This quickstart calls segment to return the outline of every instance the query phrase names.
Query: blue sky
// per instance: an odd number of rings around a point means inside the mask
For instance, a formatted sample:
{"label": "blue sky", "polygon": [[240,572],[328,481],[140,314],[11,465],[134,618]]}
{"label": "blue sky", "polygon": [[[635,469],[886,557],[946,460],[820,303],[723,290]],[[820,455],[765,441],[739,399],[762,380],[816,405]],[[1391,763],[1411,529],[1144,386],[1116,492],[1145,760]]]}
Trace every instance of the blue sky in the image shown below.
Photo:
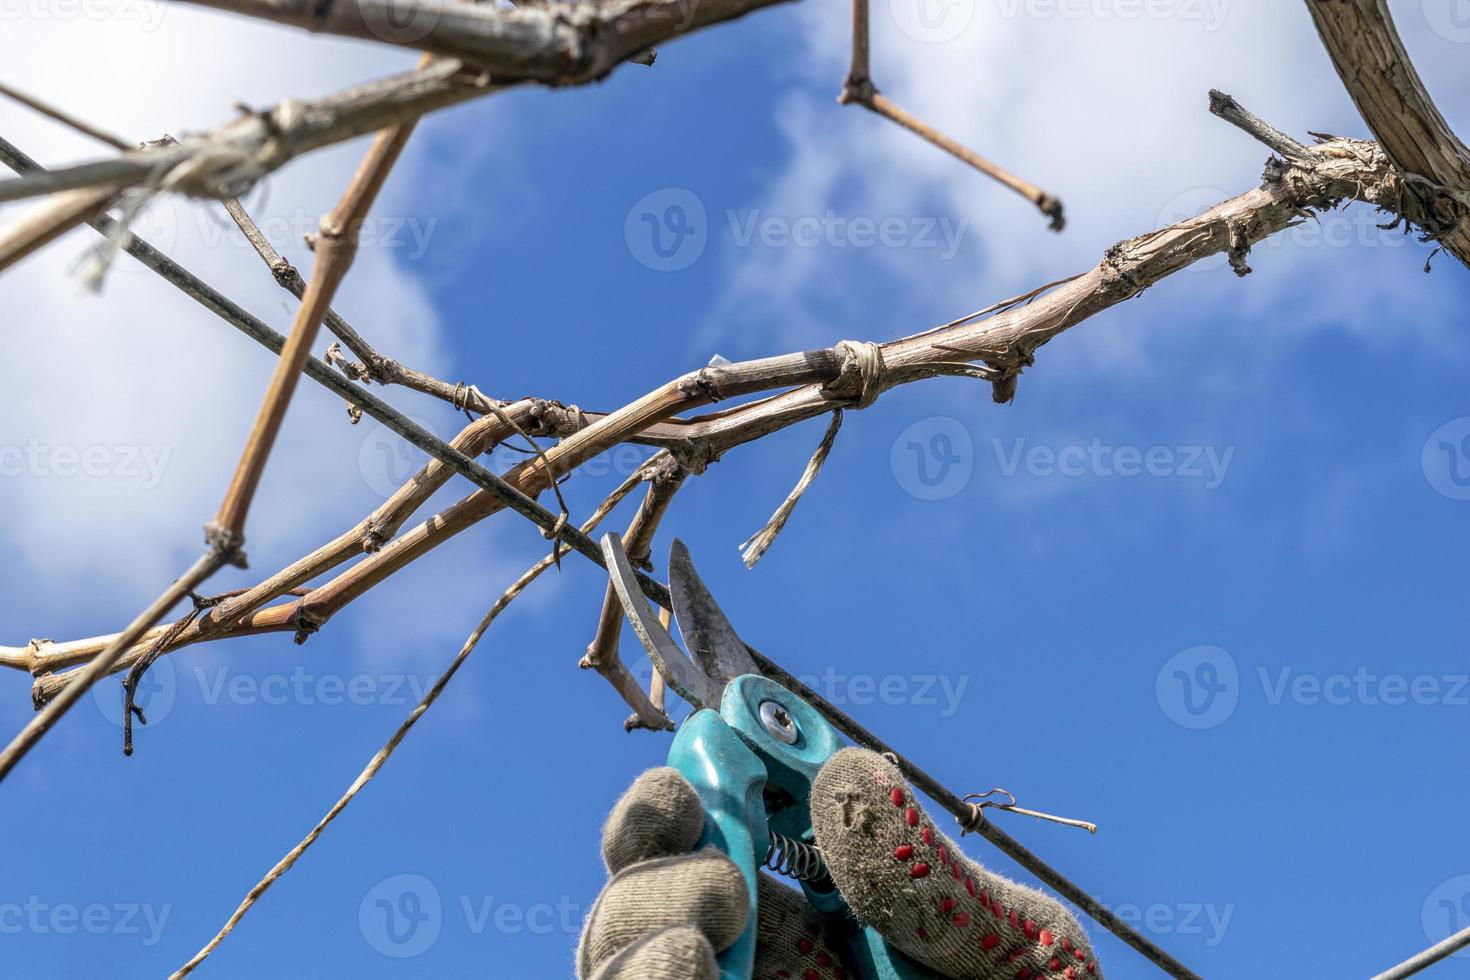
{"label": "blue sky", "polygon": [[[1176,276],[1045,346],[1006,408],[975,383],[944,379],[892,391],[847,421],[822,474],[756,571],[739,564],[738,546],[786,495],[823,431],[817,420],[732,452],[680,493],[654,552],[679,535],[746,636],[960,792],[1006,786],[1031,807],[1096,821],[1098,836],[1002,816],[1007,829],[1204,976],[1367,976],[1470,922],[1461,753],[1470,716],[1463,560],[1470,527],[1467,271],[1390,232],[1359,207],[1259,247],[1243,282],[1216,264]],[[337,308],[388,353],[501,398],[534,394],[607,409],[719,354],[735,359],[914,332],[1091,265],[1108,245],[1255,185],[1267,151],[1206,113],[1206,89],[1219,86],[1283,129],[1366,135],[1297,3],[1177,1],[1133,19],[1108,2],[956,1],[921,19],[901,0],[874,5],[874,76],[895,101],[1064,197],[1072,226],[1054,237],[1029,206],[873,116],[834,103],[845,61],[846,5],[808,1],[668,45],[657,62],[578,91],[511,93],[426,120],[385,193],[376,230]],[[302,647],[279,635],[193,648],[164,660],[135,757],[122,758],[113,682],[80,704],[0,789],[0,971],[9,976],[158,977],[197,951],[255,882],[327,809],[448,662],[487,605],[545,546],[533,529],[502,518],[471,529],[350,607]],[[603,596],[598,570],[572,559],[515,603],[382,773],[210,960],[202,975],[568,977],[578,925],[599,886],[598,831],[606,809],[636,773],[663,760],[668,737],[621,731],[626,709],[597,677],[577,670]],[[269,374],[270,358],[125,259],[97,299],[69,271],[90,242],[73,234],[0,281],[7,332],[0,410],[4,505],[0,644],[115,631],[193,557]],[[22,10],[0,36],[4,77],[132,138],[205,127],[228,117],[230,104],[311,95],[407,65],[412,57],[180,9],[116,0],[93,18]],[[353,524],[418,463],[368,421],[352,428],[335,398],[303,387],[251,519],[251,571],[221,573],[217,588],[244,586]],[[169,201],[144,226],[192,268],[283,330],[291,307],[215,209]],[[1470,28],[1448,0],[1394,4],[1409,50],[1452,125],[1470,133]],[[362,154],[362,141],[294,163],[250,199],[291,256]],[[4,104],[0,133],[50,163],[98,154],[97,147]],[[588,465],[566,488],[574,515],[586,515],[634,464],[626,454]],[[1154,971],[1109,934],[1089,929],[1109,977],[1148,977]],[[29,677],[0,677],[0,724],[13,732],[29,718]],[[695,231],[660,272],[644,212],[673,240],[674,203]],[[396,388],[387,397],[447,437],[458,429],[453,413]],[[63,450],[99,447],[110,464],[95,476],[68,475]],[[1470,976],[1470,959],[1454,959],[1432,976]],[[969,854],[1019,874],[982,841]],[[863,221],[892,229],[889,245],[865,238]]]}

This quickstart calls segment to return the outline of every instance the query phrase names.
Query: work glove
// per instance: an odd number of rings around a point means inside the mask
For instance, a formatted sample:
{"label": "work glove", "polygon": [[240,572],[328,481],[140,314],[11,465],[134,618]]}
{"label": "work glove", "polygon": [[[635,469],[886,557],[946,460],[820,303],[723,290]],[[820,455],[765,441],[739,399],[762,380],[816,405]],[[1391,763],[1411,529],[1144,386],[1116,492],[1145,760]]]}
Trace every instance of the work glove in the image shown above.
{"label": "work glove", "polygon": [[[812,786],[811,803],[814,836],[834,881],[854,915],[910,957],[954,980],[1093,980],[1103,975],[1078,921],[1055,899],[981,868],[936,828],[895,766],[874,752],[852,748],[840,751],[823,766]],[[750,913],[744,880],[733,862],[714,848],[694,851],[706,819],[696,793],[675,769],[661,768],[644,773],[615,806],[604,829],[603,856],[611,877],[587,917],[577,954],[577,975],[585,980],[718,980],[716,956],[740,937]],[[755,980],[847,980],[855,975],[819,916],[797,891],[763,874],[759,882]]]}

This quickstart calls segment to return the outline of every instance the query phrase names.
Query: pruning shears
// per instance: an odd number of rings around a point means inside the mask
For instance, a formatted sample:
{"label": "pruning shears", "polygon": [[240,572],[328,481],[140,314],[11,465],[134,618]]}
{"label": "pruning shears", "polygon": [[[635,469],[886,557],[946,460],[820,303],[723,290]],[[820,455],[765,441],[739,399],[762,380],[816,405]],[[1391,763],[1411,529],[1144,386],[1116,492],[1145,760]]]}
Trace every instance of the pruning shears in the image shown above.
{"label": "pruning shears", "polygon": [[600,541],[610,578],[631,626],[666,684],[696,710],[679,728],[667,759],[697,791],[707,817],[698,847],[715,846],[736,863],[746,880],[752,913],[740,939],[718,956],[721,980],[752,980],[758,908],[757,875],[763,866],[799,880],[810,906],[832,919],[833,932],[846,938],[851,961],[862,980],[936,980],[941,976],[907,957],[871,928],[857,923],[830,877],[814,841],[810,812],[811,784],[824,763],[844,745],[837,731],[808,702],[761,674],[750,652],[695,571],[687,546],[675,539],[668,566],[674,618],[689,653],[680,648],[651,609],[617,533],[607,533]]}

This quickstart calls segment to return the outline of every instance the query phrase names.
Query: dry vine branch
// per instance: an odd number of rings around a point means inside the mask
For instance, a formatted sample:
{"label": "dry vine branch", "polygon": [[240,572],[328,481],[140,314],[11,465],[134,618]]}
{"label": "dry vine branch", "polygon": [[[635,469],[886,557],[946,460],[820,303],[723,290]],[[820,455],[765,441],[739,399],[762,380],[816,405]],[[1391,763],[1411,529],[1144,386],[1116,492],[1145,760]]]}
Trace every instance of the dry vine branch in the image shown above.
{"label": "dry vine branch", "polygon": [[[1207,255],[1228,252],[1240,263],[1248,246],[1299,220],[1304,208],[1331,206],[1352,196],[1391,206],[1398,185],[1373,144],[1337,141],[1314,149],[1311,162],[1274,168],[1267,185],[1206,212],[1196,219],[1114,246],[1100,266],[1026,306],[1003,311],[988,319],[883,345],[884,388],[949,370],[955,355],[985,358],[1003,377],[1018,372],[1042,343],[1071,326],[1138,293],[1153,282]],[[577,431],[547,453],[560,473],[638,431],[638,419],[667,418],[676,410],[708,402],[706,391],[733,393],[792,383],[803,375],[813,379],[802,387],[690,424],[698,455],[683,453],[684,461],[697,472],[730,448],[835,407],[826,385],[837,378],[843,358],[835,349],[704,370],[666,385],[630,406]],[[477,492],[444,510],[431,522],[413,529],[300,602],[301,613],[314,627],[325,623],[334,612],[404,564],[499,509],[497,501]],[[536,463],[526,463],[506,475],[509,480],[528,489],[543,478]],[[936,367],[935,347],[944,347],[945,368]],[[701,394],[682,394],[681,384]]]}
{"label": "dry vine branch", "polygon": [[512,10],[492,4],[464,4],[441,0],[334,0],[329,4],[299,0],[185,0],[193,3],[312,31],[401,46],[461,60],[494,76],[498,83],[535,82],[556,86],[576,85],[599,80],[625,61],[653,62],[644,55],[657,43],[780,0],[716,0],[688,6],[654,0],[619,0],[520,6]]}
{"label": "dry vine branch", "polygon": [[1450,129],[1428,93],[1402,43],[1385,0],[1306,0],[1307,7],[1343,84],[1387,156],[1402,173],[1407,191],[1399,214],[1465,264],[1470,267],[1470,151]]}
{"label": "dry vine branch", "polygon": [[[1306,208],[1327,209],[1344,200],[1363,200],[1394,211],[1402,190],[1393,169],[1371,142],[1336,140],[1311,148],[1304,159],[1269,165],[1263,186],[1225,202],[1188,221],[1115,245],[1095,269],[1059,282],[1045,295],[1027,294],[1025,305],[1006,305],[983,321],[969,317],[883,346],[884,369],[879,388],[954,372],[956,357],[982,358],[995,372],[997,395],[1009,390],[1038,347],[1063,330],[1142,291],[1152,283],[1206,256],[1227,252],[1241,266],[1249,246],[1301,220]],[[826,387],[840,376],[845,358],[837,349],[830,349],[693,372],[612,414],[567,413],[553,424],[569,437],[547,453],[558,475],[622,440],[646,439],[654,432],[692,472],[699,472],[731,448],[842,405]],[[295,625],[308,631],[320,628],[336,611],[409,562],[500,508],[497,499],[482,491],[465,498],[315,590],[296,604]],[[686,421],[673,420],[673,412],[723,398],[793,385],[803,385],[749,404]],[[545,479],[544,464],[531,460],[506,476],[518,488],[534,491]],[[258,629],[284,629],[289,614],[280,606],[259,618]],[[49,696],[67,685],[65,674],[40,678],[37,692]]]}
{"label": "dry vine branch", "polygon": [[[122,188],[148,180],[160,180],[169,189],[227,200],[296,155],[486,94],[528,82],[564,86],[599,81],[625,60],[650,65],[653,45],[785,0],[709,0],[691,5],[681,0],[621,0],[505,10],[489,5],[393,0],[342,0],[325,9],[296,0],[190,0],[208,6],[313,30],[408,46],[447,56],[435,64],[308,103],[291,101],[168,148],[159,148],[0,183],[0,201],[99,184]],[[1059,231],[1064,223],[1061,201],[920,122],[878,93],[867,74],[867,12],[865,0],[854,0],[854,69],[838,101],[856,102],[893,121],[1032,201]],[[860,43],[862,72],[856,75]],[[398,29],[407,20],[414,29]]]}
{"label": "dry vine branch", "polygon": [[136,148],[137,144],[129,142],[105,130],[99,128],[53,105],[0,81],[0,94],[85,135],[123,151],[128,151]]}
{"label": "dry vine branch", "polygon": [[[679,0],[620,0],[610,3],[585,2],[503,12],[492,7],[432,6],[430,15],[439,23],[453,23],[469,9],[490,14],[488,31],[538,46],[515,57],[529,75],[497,70],[483,57],[479,68],[445,58],[421,69],[374,81],[308,102],[288,100],[266,111],[249,114],[208,134],[184,137],[177,145],[132,152],[113,158],[0,181],[0,202],[103,184],[122,188],[154,180],[167,189],[208,197],[237,197],[254,182],[296,156],[523,83],[582,84],[598,80],[623,61],[640,57],[653,45],[785,0],[707,0],[691,5]],[[241,2],[238,6],[263,17],[278,5]],[[411,12],[396,3],[397,16]],[[283,3],[276,12],[293,10]]]}

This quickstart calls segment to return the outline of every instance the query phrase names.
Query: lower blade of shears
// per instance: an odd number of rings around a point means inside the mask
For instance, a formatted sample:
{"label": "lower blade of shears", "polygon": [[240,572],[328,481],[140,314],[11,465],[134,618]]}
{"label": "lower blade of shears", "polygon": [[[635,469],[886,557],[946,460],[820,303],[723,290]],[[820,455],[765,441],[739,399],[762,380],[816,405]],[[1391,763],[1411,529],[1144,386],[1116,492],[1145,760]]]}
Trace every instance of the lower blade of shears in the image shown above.
{"label": "lower blade of shears", "polygon": [[601,540],[601,546],[613,588],[635,633],[666,684],[695,708],[719,708],[723,684],[718,684],[699,669],[677,645],[654,613],[642,591],[619,536],[616,532],[607,532]]}

